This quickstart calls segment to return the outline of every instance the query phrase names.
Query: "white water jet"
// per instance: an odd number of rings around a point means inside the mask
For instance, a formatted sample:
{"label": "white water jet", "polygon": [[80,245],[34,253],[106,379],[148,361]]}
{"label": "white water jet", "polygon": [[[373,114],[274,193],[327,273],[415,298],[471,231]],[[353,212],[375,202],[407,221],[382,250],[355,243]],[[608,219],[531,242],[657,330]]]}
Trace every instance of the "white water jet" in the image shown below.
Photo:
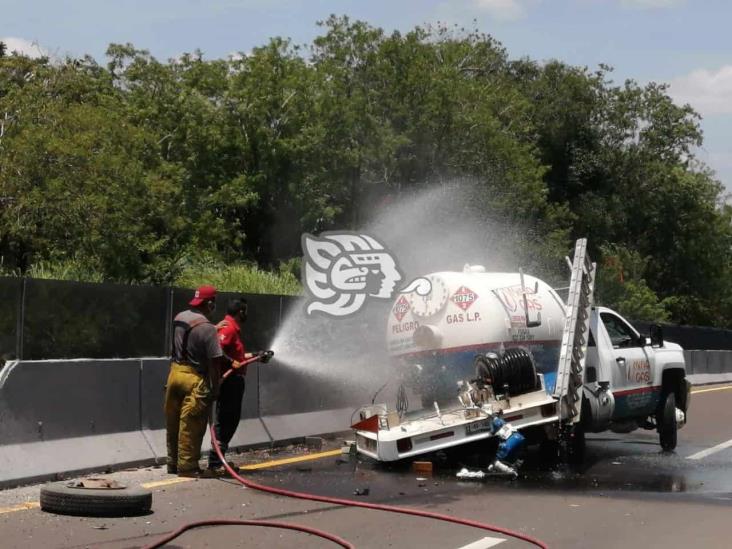
{"label": "white water jet", "polygon": [[[421,275],[442,270],[462,270],[464,263],[484,265],[489,271],[515,271],[526,258],[525,251],[530,238],[535,238],[514,223],[493,221],[486,192],[473,184],[459,183],[433,187],[410,195],[404,195],[397,201],[384,207],[359,231],[377,238],[392,252],[404,276],[401,284],[406,285]],[[293,306],[278,332],[273,345],[278,363],[299,373],[303,378],[326,382],[341,390],[360,395],[361,403],[386,382],[399,380],[386,352],[385,332],[392,301],[371,299],[359,312],[345,318],[305,315],[304,303]]]}

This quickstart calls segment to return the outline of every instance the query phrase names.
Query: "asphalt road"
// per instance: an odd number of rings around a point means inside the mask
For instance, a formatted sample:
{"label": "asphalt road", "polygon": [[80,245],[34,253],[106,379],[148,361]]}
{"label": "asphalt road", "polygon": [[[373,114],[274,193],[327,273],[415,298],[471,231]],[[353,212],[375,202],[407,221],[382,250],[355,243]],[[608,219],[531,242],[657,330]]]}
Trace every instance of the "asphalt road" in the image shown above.
{"label": "asphalt road", "polygon": [[[626,435],[604,434],[588,436],[588,458],[582,469],[548,468],[531,453],[517,481],[492,478],[482,481],[457,481],[454,468],[481,462],[471,451],[452,456],[427,480],[418,481],[408,466],[384,467],[361,459],[333,456],[247,472],[247,476],[262,483],[321,494],[414,507],[492,523],[537,537],[553,548],[602,548],[629,547],[699,548],[728,547],[732,505],[732,444],[722,444],[732,439],[732,386],[696,387],[692,400],[688,424],[679,433],[679,444],[674,454],[661,454],[655,432],[637,431]],[[0,491],[0,545],[4,547],[93,547],[116,548],[140,547],[188,522],[212,518],[271,519],[318,527],[344,537],[359,548],[412,547],[469,549],[529,547],[527,543],[508,539],[501,535],[422,518],[276,497],[247,489],[229,480],[181,481],[156,468],[107,475],[130,484],[147,483],[154,492],[153,511],[149,516],[121,519],[103,519],[59,516],[43,513],[37,507],[39,486]],[[227,526],[188,531],[169,547],[334,547],[331,543],[299,533],[261,528]],[[237,456],[239,461],[265,461],[273,458],[261,452]],[[291,448],[276,457],[303,456],[304,449]],[[354,490],[368,488],[369,496],[354,496]]]}

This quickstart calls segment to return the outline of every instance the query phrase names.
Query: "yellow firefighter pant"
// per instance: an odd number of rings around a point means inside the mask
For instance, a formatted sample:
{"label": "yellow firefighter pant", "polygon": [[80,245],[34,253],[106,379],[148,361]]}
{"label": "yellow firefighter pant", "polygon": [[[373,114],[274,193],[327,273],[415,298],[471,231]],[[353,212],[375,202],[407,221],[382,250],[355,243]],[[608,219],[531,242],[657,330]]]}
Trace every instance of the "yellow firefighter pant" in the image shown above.
{"label": "yellow firefighter pant", "polygon": [[191,366],[178,364],[173,362],[168,376],[164,407],[166,417],[168,465],[177,468],[178,473],[198,469],[202,443],[206,428],[213,396],[208,380]]}

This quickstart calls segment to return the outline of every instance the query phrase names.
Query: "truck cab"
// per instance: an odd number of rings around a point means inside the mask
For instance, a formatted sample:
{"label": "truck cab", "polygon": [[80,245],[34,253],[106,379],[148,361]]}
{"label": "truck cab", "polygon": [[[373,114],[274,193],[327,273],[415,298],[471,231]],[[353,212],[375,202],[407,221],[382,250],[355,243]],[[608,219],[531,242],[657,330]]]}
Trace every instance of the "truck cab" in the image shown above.
{"label": "truck cab", "polygon": [[590,319],[590,334],[588,339],[583,391],[584,409],[582,423],[586,431],[597,432],[609,429],[616,432],[629,432],[638,428],[655,428],[659,431],[662,447],[666,450],[672,450],[676,444],[676,428],[685,424],[690,385],[686,379],[683,351],[679,345],[664,341],[659,328],[654,328],[654,335],[650,338],[641,334],[617,312],[605,307],[592,307]]}

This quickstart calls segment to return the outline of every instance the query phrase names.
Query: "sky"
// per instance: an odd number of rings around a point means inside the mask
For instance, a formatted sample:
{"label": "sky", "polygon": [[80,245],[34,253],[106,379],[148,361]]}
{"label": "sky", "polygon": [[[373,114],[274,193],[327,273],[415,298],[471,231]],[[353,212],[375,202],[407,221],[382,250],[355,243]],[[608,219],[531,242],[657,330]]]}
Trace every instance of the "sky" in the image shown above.
{"label": "sky", "polygon": [[651,81],[669,83],[671,95],[678,104],[689,103],[703,116],[704,145],[696,155],[716,172],[717,177],[732,193],[732,39],[728,24],[732,19],[732,2],[723,0],[269,0],[55,0],[0,0],[0,39],[13,49],[30,55],[81,56],[88,53],[101,62],[108,43],[131,43],[164,60],[200,48],[208,59],[249,51],[274,36],[290,37],[295,43],[308,43],[321,32],[316,23],[332,14],[347,15],[385,29],[407,31],[415,26],[439,21],[478,29],[491,35],[503,44],[512,58],[527,56],[536,60],[558,59],[571,64],[596,68],[601,62],[614,67],[614,80],[620,84],[628,77],[642,84]]}

